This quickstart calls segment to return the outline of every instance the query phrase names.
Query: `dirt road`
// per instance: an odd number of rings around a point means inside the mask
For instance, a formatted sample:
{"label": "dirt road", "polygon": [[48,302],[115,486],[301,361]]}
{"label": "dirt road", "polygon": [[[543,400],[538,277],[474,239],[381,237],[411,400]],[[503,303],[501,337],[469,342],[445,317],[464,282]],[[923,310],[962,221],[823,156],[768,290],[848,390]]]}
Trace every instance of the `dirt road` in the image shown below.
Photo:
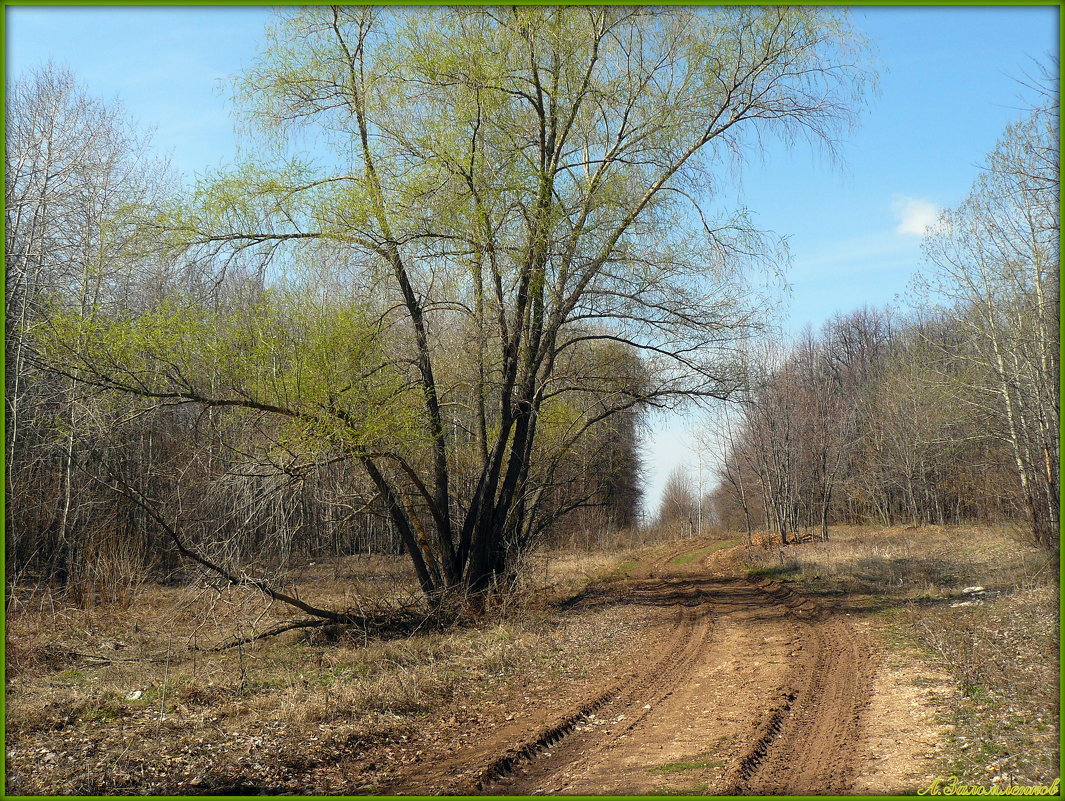
{"label": "dirt road", "polygon": [[489,739],[407,777],[395,792],[518,794],[838,794],[852,788],[861,747],[864,708],[873,676],[873,662],[864,637],[842,614],[830,611],[772,581],[754,582],[740,575],[726,551],[688,562],[676,552],[663,558],[649,575],[577,598],[579,604],[637,604],[660,609],[662,617],[631,664],[570,709],[552,714],[545,698],[545,714],[493,734]]}

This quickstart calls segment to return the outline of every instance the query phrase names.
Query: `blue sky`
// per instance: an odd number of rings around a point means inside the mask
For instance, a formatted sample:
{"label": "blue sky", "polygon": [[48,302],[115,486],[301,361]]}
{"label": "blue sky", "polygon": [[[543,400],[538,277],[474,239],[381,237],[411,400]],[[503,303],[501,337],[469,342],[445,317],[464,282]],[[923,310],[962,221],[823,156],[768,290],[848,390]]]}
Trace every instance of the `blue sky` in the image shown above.
{"label": "blue sky", "polygon": [[[1005,125],[1020,116],[1025,90],[1017,81],[1058,51],[1058,8],[1054,6],[854,7],[852,22],[872,40],[880,70],[880,91],[870,99],[857,130],[841,139],[837,162],[802,146],[771,145],[763,157],[745,166],[726,192],[729,201],[748,207],[758,225],[787,237],[791,252],[789,319],[779,321],[791,331],[863,305],[893,303],[920,262],[920,228],[937,209],[959,203]],[[233,160],[236,143],[223,84],[253,58],[271,12],[268,7],[135,7],[7,6],[7,80],[49,59],[71,68],[93,95],[118,100],[141,125],[155,128],[155,143],[188,176]],[[696,465],[689,433],[696,414],[652,417],[644,446],[649,478],[648,503],[653,508],[668,473],[676,464]],[[714,453],[702,461],[712,466]]]}

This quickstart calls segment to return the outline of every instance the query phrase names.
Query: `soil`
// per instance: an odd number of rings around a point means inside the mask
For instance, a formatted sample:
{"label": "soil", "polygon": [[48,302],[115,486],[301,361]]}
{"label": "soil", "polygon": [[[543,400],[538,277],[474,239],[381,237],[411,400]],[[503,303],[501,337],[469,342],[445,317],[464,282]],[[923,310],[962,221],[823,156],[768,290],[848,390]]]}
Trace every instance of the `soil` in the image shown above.
{"label": "soil", "polygon": [[[386,703],[378,729],[369,729],[349,714],[302,722],[278,714],[257,716],[250,707],[229,721],[240,709],[177,706],[164,722],[154,707],[122,712],[114,721],[39,727],[8,741],[8,792],[30,788],[63,793],[73,789],[167,794],[582,795],[783,795],[911,793],[929,781],[942,759],[942,743],[950,737],[938,713],[952,682],[894,647],[885,647],[872,619],[847,592],[816,601],[777,581],[749,579],[743,546],[705,540],[679,543],[626,562],[613,573],[553,608],[535,639],[534,661],[465,683],[454,694],[441,694],[438,705],[403,718]],[[139,741],[150,741],[161,756],[122,760]],[[275,704],[276,695],[265,693],[239,704]],[[79,763],[87,775],[70,784]],[[116,737],[126,744],[115,758]]]}
{"label": "soil", "polygon": [[[894,706],[913,705],[913,698],[891,693],[893,676],[883,671],[875,639],[842,608],[828,608],[771,580],[748,580],[738,564],[741,546],[685,562],[683,549],[666,554],[645,575],[599,587],[574,600],[573,608],[634,604],[647,612],[649,622],[623,659],[624,668],[608,674],[570,698],[543,699],[506,725],[486,730],[483,737],[394,774],[379,793],[526,795],[833,794],[883,791],[905,785],[920,773],[921,753],[897,749],[885,760],[883,744],[891,734],[869,720],[874,692],[879,692],[875,716],[895,718]],[[930,717],[910,714],[918,743],[938,738]],[[872,776],[882,787],[870,788]]]}

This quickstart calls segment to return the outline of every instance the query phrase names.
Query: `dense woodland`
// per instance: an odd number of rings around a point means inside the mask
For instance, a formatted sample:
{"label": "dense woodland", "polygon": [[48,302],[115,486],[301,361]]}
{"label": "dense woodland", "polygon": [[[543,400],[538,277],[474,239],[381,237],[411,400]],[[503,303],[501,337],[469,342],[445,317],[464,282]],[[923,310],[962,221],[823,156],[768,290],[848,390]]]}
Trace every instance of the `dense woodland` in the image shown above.
{"label": "dense woodland", "polygon": [[716,421],[716,442],[725,443],[726,453],[711,507],[725,525],[742,530],[769,528],[784,543],[812,530],[827,538],[829,524],[877,522],[882,525],[1021,521],[1033,541],[1051,551],[1057,550],[1059,519],[1059,402],[1058,120],[1056,93],[1046,90],[1045,103],[1006,130],[962,205],[943,214],[924,242],[926,264],[913,281],[912,308],[902,313],[868,308],[831,319],[819,332],[807,331],[789,349],[767,347],[749,352],[750,380]]}
{"label": "dense woodland", "polygon": [[[58,581],[77,600],[120,598],[146,575],[162,578],[185,575],[200,553],[213,565],[248,566],[260,572],[283,568],[294,557],[420,551],[427,537],[417,515],[433,513],[433,499],[417,473],[431,457],[410,404],[418,383],[402,373],[417,362],[389,295],[373,305],[367,278],[352,278],[338,253],[316,252],[312,275],[299,277],[297,287],[270,273],[258,253],[246,264],[239,253],[194,253],[188,242],[175,249],[164,239],[173,234],[143,212],[172,201],[173,179],[116,108],[84,95],[69,72],[49,65],[13,90],[8,118],[7,253],[8,564],[14,581]],[[566,538],[591,526],[610,531],[633,526],[640,499],[636,438],[640,408],[626,388],[645,379],[632,346],[582,331],[556,359],[553,396],[568,393],[568,402],[546,408],[526,481],[535,487],[523,534],[531,541]],[[441,320],[434,356],[450,448],[451,505],[475,493],[477,458],[485,459],[498,419],[498,371],[468,319]],[[316,421],[277,404],[334,403],[328,380],[349,405],[333,413],[362,437],[397,440],[411,451],[379,454],[395,463],[396,473],[360,460],[364,445],[338,441],[337,431],[316,430]],[[234,399],[199,399],[200,381],[215,367],[207,385],[230,381]],[[158,392],[147,375],[157,369],[177,385]],[[583,522],[576,529],[555,523],[571,512]],[[410,523],[395,514],[399,502],[411,505]],[[126,383],[112,380],[111,370],[120,370]],[[379,382],[365,380],[398,367]],[[405,472],[410,483],[392,488]]]}
{"label": "dense woodland", "polygon": [[[62,67],[46,65],[9,88],[6,163],[6,521],[9,586],[56,584],[80,602],[122,598],[136,582],[200,576],[256,586],[317,616],[338,616],[283,594],[282,571],[292,560],[367,552],[406,554],[431,604],[484,599],[516,578],[529,551],[543,545],[610,545],[637,523],[642,481],[637,441],[647,410],[727,398],[720,424],[729,450],[707,514],[726,526],[790,533],[845,521],[1025,519],[1041,544],[1055,548],[1058,522],[1057,99],[1008,131],[970,196],[928,239],[922,305],[906,316],[869,309],[840,317],[785,350],[763,347],[780,244],[712,202],[721,171],[770,136],[830,144],[858,109],[871,74],[853,60],[863,43],[844,17],[824,9],[425,8],[418,14],[353,7],[308,7],[278,14],[261,56],[232,87],[255,157],[184,187],[117,106],[89,97]],[[314,142],[314,156],[292,154],[295,140]]]}

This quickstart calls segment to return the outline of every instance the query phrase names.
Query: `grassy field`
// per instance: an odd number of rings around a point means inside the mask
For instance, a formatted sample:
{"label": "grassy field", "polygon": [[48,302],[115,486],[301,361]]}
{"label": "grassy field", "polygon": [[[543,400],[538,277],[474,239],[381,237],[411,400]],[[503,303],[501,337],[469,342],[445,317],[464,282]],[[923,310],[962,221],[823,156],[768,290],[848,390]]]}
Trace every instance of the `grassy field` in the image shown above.
{"label": "grassy field", "polygon": [[949,674],[959,690],[944,699],[943,721],[953,727],[941,771],[970,783],[1050,784],[1059,774],[1058,724],[1059,702],[1059,593],[1057,565],[1043,553],[1021,543],[1015,534],[1006,528],[944,527],[869,529],[859,527],[834,529],[830,541],[752,551],[747,560],[748,572],[796,583],[804,592],[873,616],[884,641],[899,653],[911,653]]}
{"label": "grassy field", "polygon": [[[72,607],[54,593],[15,594],[9,603],[7,654],[7,792],[22,794],[86,794],[293,791],[334,791],[330,770],[346,755],[397,746],[398,759],[414,758],[402,748],[445,708],[476,725],[481,708],[502,688],[532,674],[550,682],[578,678],[612,655],[604,644],[613,624],[622,631],[629,621],[593,622],[573,614],[563,622],[552,618],[553,603],[581,591],[587,584],[616,576],[618,561],[639,565],[640,555],[558,553],[534,558],[522,596],[473,625],[448,630],[414,629],[382,638],[323,629],[288,632],[277,637],[214,650],[289,619],[291,611],[247,589],[142,585],[125,606]],[[417,591],[406,560],[353,556],[333,564],[308,564],[291,576],[303,596],[337,610],[408,606]],[[362,792],[374,792],[372,764]]]}
{"label": "grassy field", "polygon": [[[625,552],[539,554],[531,560],[522,594],[510,604],[463,628],[415,627],[381,636],[327,629],[293,631],[271,638],[223,648],[290,618],[289,611],[253,591],[199,586],[139,586],[126,604],[76,608],[51,591],[13,592],[7,607],[7,791],[11,794],[179,794],[237,792],[370,793],[387,784],[391,770],[421,758],[423,748],[448,749],[447,739],[506,723],[521,706],[573,692],[617,663],[644,623],[636,606],[571,607],[563,603],[592,585],[648,575],[655,564],[690,564],[738,541],[721,537]],[[1057,776],[1057,574],[1047,559],[1001,530],[981,528],[869,529],[834,529],[831,542],[747,551],[745,570],[793,582],[828,605],[841,604],[874,622],[888,648],[935,665],[950,675],[959,690],[944,699],[940,715],[953,726],[941,772],[982,784],[1004,775],[1020,783],[1047,783]],[[289,577],[304,598],[337,609],[400,608],[417,596],[405,560],[352,556],[334,563],[305,565]]]}

